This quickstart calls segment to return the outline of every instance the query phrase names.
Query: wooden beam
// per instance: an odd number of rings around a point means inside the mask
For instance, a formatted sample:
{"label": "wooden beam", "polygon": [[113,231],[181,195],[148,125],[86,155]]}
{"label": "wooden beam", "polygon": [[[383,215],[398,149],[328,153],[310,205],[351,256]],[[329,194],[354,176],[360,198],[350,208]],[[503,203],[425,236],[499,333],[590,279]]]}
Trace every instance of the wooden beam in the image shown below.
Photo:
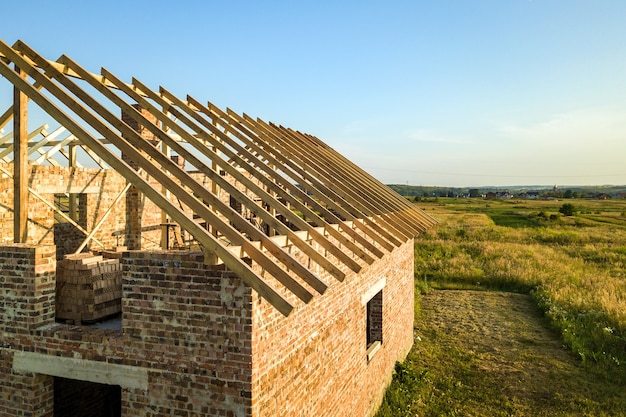
{"label": "wooden beam", "polygon": [[[140,189],[143,193],[160,207],[167,210],[174,220],[180,224],[196,238],[204,248],[214,253],[219,257],[244,281],[270,302],[276,309],[286,316],[292,311],[293,306],[288,302],[252,270],[245,262],[231,254],[225,246],[199,226],[181,210],[167,199],[109,149],[101,143],[77,122],[55,105],[52,101],[42,94],[32,85],[17,75],[4,61],[0,60],[0,74],[9,80],[16,87],[23,91],[40,107],[61,124],[66,127],[86,145],[99,155],[105,162]],[[31,66],[27,71],[37,81],[42,83],[45,89],[62,102],[68,103],[65,94],[60,88],[44,75]],[[0,53],[7,55],[10,61],[19,62],[20,68],[29,65],[7,45],[0,39]],[[80,115],[84,115],[84,110],[74,109]]]}
{"label": "wooden beam", "polygon": [[343,198],[362,208],[362,210],[371,216],[379,214],[386,222],[385,227],[391,230],[403,241],[415,235],[403,221],[394,217],[385,216],[393,210],[380,200],[374,190],[363,185],[362,178],[351,173],[348,167],[341,163],[331,163],[328,156],[327,146],[310,143],[293,133],[278,129],[261,121],[271,129],[273,128],[277,133],[276,137],[288,143],[301,154],[303,159],[307,161],[308,166],[316,173],[317,177],[329,187],[333,186],[334,190]]}
{"label": "wooden beam", "polygon": [[[186,172],[117,117],[79,88],[73,82],[50,69],[52,76],[103,118],[121,132],[123,136],[118,136],[96,118],[89,117],[87,121],[113,144],[171,192],[181,201],[209,222],[219,227],[221,232],[234,243],[242,246],[251,259],[260,265],[294,294],[307,303],[313,297],[301,284],[296,281],[284,270],[229,224],[223,221],[208,207],[184,188],[187,187],[202,200],[210,201],[211,204],[227,212],[232,210],[209,192]],[[281,262],[319,292],[324,292],[327,286],[310,271],[298,262],[259,231],[251,227],[247,221],[237,214],[231,218],[239,227],[246,228],[251,237],[262,241],[264,247]],[[97,84],[97,80],[89,79],[85,73],[87,81],[102,93],[122,106],[124,111],[141,121],[145,128],[152,129],[160,135],[159,139],[167,141],[169,137],[156,125],[127,103],[121,103],[119,96],[112,93],[104,86]],[[76,71],[80,73],[82,68],[65,56],[66,62]],[[136,149],[144,151],[153,160],[149,160]],[[163,116],[162,111],[153,111],[156,117]],[[180,183],[173,180],[165,171],[172,174]],[[176,141],[172,141],[168,145],[177,145]]]}
{"label": "wooden beam", "polygon": [[[16,87],[14,87],[13,122],[13,132],[14,172],[13,176],[14,182],[14,243],[27,243],[28,235],[28,128],[28,100],[26,94]],[[16,65],[14,70],[20,78],[27,79],[27,73]]]}
{"label": "wooden beam", "polygon": [[[320,212],[327,219],[339,225],[342,231],[346,233],[379,258],[383,256],[383,252],[376,248],[363,242],[362,238],[329,210],[334,210],[347,221],[353,221],[353,224],[389,252],[395,246],[390,241],[397,245],[401,243],[386,231],[379,231],[368,225],[370,223],[365,216],[335,194],[330,188],[326,188],[305,172],[294,160],[294,155],[288,151],[274,147],[274,143],[263,139],[268,137],[254,127],[256,122],[247,119],[245,120],[228,108],[226,117],[230,117],[237,121],[238,130],[250,132],[247,137],[254,138],[258,142],[256,147],[262,152],[266,149],[272,149],[272,154],[262,153],[269,159],[281,163],[281,171],[286,172],[295,184],[309,187],[311,183],[316,191],[316,200],[307,194],[307,190],[296,187],[287,187],[290,195],[296,196],[308,206],[302,207],[298,201],[294,201],[288,197],[286,199],[294,204],[306,217],[317,221],[317,214],[311,208]],[[212,111],[218,111],[216,107],[208,105]],[[284,182],[289,184],[289,180]]]}
{"label": "wooden beam", "polygon": [[[233,135],[246,145],[246,150],[266,164],[272,164],[280,167],[280,171],[285,173],[286,178],[281,178],[283,174],[275,173],[276,177],[285,187],[285,195],[281,195],[288,203],[293,204],[306,215],[313,217],[314,221],[321,222],[325,221],[329,223],[338,225],[340,231],[346,234],[367,250],[379,258],[383,256],[383,252],[352,228],[347,226],[343,220],[339,218],[320,202],[324,202],[332,209],[339,209],[338,205],[329,199],[321,198],[319,203],[294,184],[303,183],[303,178],[292,169],[289,164],[289,159],[276,152],[270,152],[266,143],[260,145],[261,139],[253,132],[240,124],[237,118],[228,113],[222,111],[210,103],[206,106],[202,106],[198,101],[188,95],[188,101],[201,112],[208,115],[221,124],[228,124]],[[363,232],[368,236],[388,250],[394,248],[385,239],[368,228],[362,228]],[[315,218],[318,214],[308,208],[306,204],[323,215],[324,220]],[[343,217],[347,220],[354,220],[351,218]],[[305,203],[304,208],[301,202]]]}
{"label": "wooden beam", "polygon": [[[157,101],[171,100],[173,104],[182,110],[185,114],[172,107],[168,110],[177,115],[178,119],[193,129],[213,146],[217,148],[265,186],[280,194],[289,194],[272,179],[277,176],[277,172],[269,172],[266,176],[248,162],[257,160],[240,145],[221,131],[179,99],[161,88],[161,96],[150,97]],[[300,219],[295,217],[293,213],[289,212],[283,204],[279,202],[265,191],[239,172],[237,168],[225,164],[224,169],[238,181],[254,191],[262,200],[278,207],[287,218],[291,218],[294,223],[303,230],[307,230],[316,241],[351,269],[357,273],[362,267],[341,249]],[[350,246],[350,250],[354,252],[361,251],[366,257],[370,257],[342,235],[338,233],[337,238],[343,240],[346,246]],[[200,146],[196,148],[202,152],[209,148],[206,146]],[[257,167],[264,165],[256,162]],[[212,135],[218,136],[219,140],[215,139]]]}
{"label": "wooden beam", "polygon": [[[3,151],[0,152],[0,159],[10,163],[11,159],[9,155],[13,152],[14,148],[14,143],[9,143]],[[32,131],[28,136],[28,140],[31,140],[40,134],[45,134],[45,129],[49,126],[45,124]],[[10,139],[13,138],[13,132],[8,135]]]}
{"label": "wooden beam", "polygon": [[0,117],[0,129],[4,128],[9,122],[13,117],[14,111],[14,110],[13,106],[10,106]]}

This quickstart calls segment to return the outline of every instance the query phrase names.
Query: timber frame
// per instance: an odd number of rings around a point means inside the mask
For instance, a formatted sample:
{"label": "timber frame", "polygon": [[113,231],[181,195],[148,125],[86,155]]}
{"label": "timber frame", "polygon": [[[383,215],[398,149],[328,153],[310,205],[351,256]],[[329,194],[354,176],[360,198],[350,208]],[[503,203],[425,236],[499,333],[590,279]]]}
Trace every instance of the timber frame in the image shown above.
{"label": "timber frame", "polygon": [[[102,67],[99,75],[89,72],[65,55],[54,61],[44,58],[20,40],[11,47],[0,39],[0,74],[14,86],[13,106],[0,116],[0,129],[13,120],[13,133],[0,137],[0,162],[10,162],[13,154],[14,173],[2,172],[14,180],[14,241],[25,244],[27,238],[28,192],[36,196],[38,191],[28,188],[28,164],[59,165],[59,155],[71,166],[80,166],[75,154],[79,149],[99,167],[115,170],[162,210],[164,223],[174,222],[191,234],[205,253],[222,262],[284,315],[288,315],[294,306],[286,291],[305,303],[311,300],[315,292],[322,294],[328,286],[321,275],[343,280],[347,273],[358,271],[434,225],[435,220],[412,205],[314,136],[227,109],[222,110],[210,102],[205,104],[190,96],[181,99],[162,87],[154,91],[135,78],[128,84]],[[28,103],[29,99],[61,126],[50,133],[46,124],[28,133]],[[267,226],[264,231],[217,196],[222,189]],[[183,167],[171,161],[171,151],[184,158],[186,164],[209,179],[213,185],[209,190]],[[154,140],[147,140],[120,118],[123,112],[154,136]],[[307,256],[307,262],[299,261],[285,249],[287,241]],[[193,210],[193,214],[211,227],[205,228],[181,208],[181,203]],[[232,176],[246,191],[226,180],[224,174]],[[162,184],[157,190],[147,179],[147,175]],[[90,240],[92,231],[83,230]],[[174,205],[171,195],[180,203]],[[147,118],[144,111],[155,118]]]}

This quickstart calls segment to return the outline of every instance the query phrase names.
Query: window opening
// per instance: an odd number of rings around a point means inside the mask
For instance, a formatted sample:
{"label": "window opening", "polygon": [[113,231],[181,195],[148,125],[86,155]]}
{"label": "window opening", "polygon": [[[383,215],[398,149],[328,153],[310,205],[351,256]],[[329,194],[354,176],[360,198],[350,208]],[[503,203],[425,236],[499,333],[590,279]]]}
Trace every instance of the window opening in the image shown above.
{"label": "window opening", "polygon": [[368,301],[366,309],[367,321],[367,339],[366,344],[368,351],[376,344],[380,345],[383,341],[383,316],[382,312],[383,308],[383,291],[381,290]]}

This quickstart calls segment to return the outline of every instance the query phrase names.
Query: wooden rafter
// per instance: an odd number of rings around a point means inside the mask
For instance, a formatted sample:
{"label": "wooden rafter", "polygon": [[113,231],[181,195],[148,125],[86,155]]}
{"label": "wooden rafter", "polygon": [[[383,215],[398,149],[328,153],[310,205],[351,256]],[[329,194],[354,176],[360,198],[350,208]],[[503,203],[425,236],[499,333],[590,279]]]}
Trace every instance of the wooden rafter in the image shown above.
{"label": "wooden rafter", "polygon": [[[163,130],[149,121],[142,115],[118,97],[112,96],[102,89],[102,93],[108,96],[126,112],[150,131],[214,182],[242,201],[248,200],[247,196],[227,181],[212,167],[200,161],[198,157],[172,138]],[[254,227],[238,213],[223,203],[201,185],[193,191],[201,198],[211,203],[212,207],[217,207],[219,211],[229,217],[240,229],[262,241],[265,247],[275,249],[273,243],[267,242],[267,237]],[[121,90],[130,95],[133,99],[138,100],[142,107],[154,112],[157,119],[162,122],[165,128],[170,128],[186,139],[186,141],[197,149],[203,154],[213,160],[218,158],[214,151],[202,144],[200,140],[191,135],[187,131],[171,121],[168,117],[156,111],[156,107],[139,95],[135,95],[133,91],[121,86]],[[250,207],[255,213],[270,222],[276,227],[283,228],[290,240],[303,250],[317,262],[336,276],[343,278],[344,273],[326,259],[321,256],[274,218],[269,217],[253,203]],[[326,287],[320,287],[319,280],[307,275],[306,280],[315,283],[314,287],[323,292]],[[292,260],[288,260],[288,265],[297,270],[302,268],[293,264]],[[112,82],[118,81],[111,73],[106,76]],[[280,259],[285,257],[283,253],[274,253]],[[104,86],[91,85],[100,90]],[[255,184],[247,184],[251,187],[255,187]],[[75,71],[81,71],[77,66]],[[242,175],[238,172],[233,173],[237,175]]]}
{"label": "wooden rafter", "polygon": [[[273,128],[277,131],[276,137],[288,144],[302,154],[301,158],[317,171],[322,179],[327,180],[326,186],[333,185],[336,190],[342,197],[359,205],[368,213],[380,216],[387,221],[386,227],[391,227],[396,232],[407,238],[417,235],[406,222],[398,218],[391,205],[377,194],[376,190],[364,187],[364,176],[355,175],[350,169],[342,164],[337,164],[329,155],[328,148],[316,145],[309,141],[288,131]],[[364,198],[361,192],[362,188],[370,190],[368,198]]]}
{"label": "wooden rafter", "polygon": [[347,201],[335,192],[332,186],[327,186],[318,178],[319,172],[312,170],[310,165],[302,160],[297,150],[287,146],[281,146],[271,129],[267,129],[264,125],[243,114],[243,122],[252,129],[253,129],[272,146],[284,153],[287,157],[285,164],[289,164],[293,169],[299,173],[304,181],[301,184],[304,188],[328,203],[337,208],[339,213],[346,218],[353,218],[362,220],[364,224],[397,246],[401,245],[402,241],[382,219],[378,219],[374,220],[372,216],[358,204],[358,201]]}
{"label": "wooden rafter", "polygon": [[[421,210],[417,209],[406,200],[371,176],[349,160],[333,150],[317,138],[313,136],[294,131],[291,129],[281,127],[280,130],[291,132],[299,138],[305,138],[316,144],[318,149],[334,164],[337,164],[352,173],[352,178],[361,182],[362,186],[372,190],[380,196],[380,201],[389,205],[391,210],[396,209],[408,214],[414,221],[417,221],[419,232],[423,232],[427,228],[437,223],[436,221]],[[408,224],[412,224],[410,220]]]}
{"label": "wooden rafter", "polygon": [[[248,151],[252,152],[253,156],[261,159],[263,163],[281,167],[281,171],[287,176],[280,181],[285,187],[285,195],[280,196],[318,222],[322,221],[309,207],[319,211],[327,222],[339,225],[339,229],[380,259],[385,254],[368,240],[346,224],[327,208],[309,196],[302,190],[294,185],[303,179],[285,163],[288,159],[280,159],[280,155],[275,155],[258,144],[258,138],[253,139],[256,135],[244,126],[231,114],[223,112],[210,103],[205,108],[196,100],[188,96],[189,103],[200,111],[210,116],[219,123],[225,123],[231,126],[232,134],[244,143]],[[370,229],[364,228],[364,233],[390,251],[394,247]],[[345,219],[354,222],[356,219],[346,215]],[[282,177],[281,173],[277,173],[276,177]],[[340,209],[336,205],[334,209]]]}
{"label": "wooden rafter", "polygon": [[[211,130],[210,134],[192,120],[182,111],[173,106],[169,101],[160,95],[151,91],[137,80],[133,78],[133,85],[176,117],[178,121],[193,129],[199,139],[192,135],[183,127],[177,124],[170,123],[170,127],[173,130],[210,160],[221,159],[217,152],[222,152],[228,157],[237,161],[240,166],[248,166],[248,172],[265,185],[276,190],[280,188],[266,177],[250,166],[225,144],[232,145],[231,140],[209,123],[204,126]],[[325,237],[308,225],[304,225],[305,229],[311,235],[341,261],[357,272],[361,266],[349,257],[339,248],[326,241]],[[221,166],[237,180],[250,189],[256,190],[257,194],[265,194],[263,201],[271,202],[273,198],[235,168],[227,164]],[[148,101],[140,100],[140,104],[149,109],[154,108]],[[114,76],[103,69],[103,74],[109,78],[114,78]],[[132,90],[123,90],[132,95]],[[167,120],[160,120],[164,123],[169,123]],[[241,196],[247,200],[248,196]],[[203,142],[209,143],[207,147]],[[200,123],[205,122],[200,118]],[[283,205],[276,201],[277,205]],[[157,112],[156,117],[160,117]],[[335,276],[340,280],[340,276]],[[140,97],[132,97],[138,99]]]}
{"label": "wooden rafter", "polygon": [[[306,304],[313,298],[313,292],[323,293],[328,286],[311,267],[311,262],[339,280],[373,262],[433,224],[433,220],[313,136],[215,107],[210,103],[204,105],[190,96],[180,99],[162,87],[154,91],[136,79],[127,84],[103,68],[99,75],[88,71],[66,56],[50,62],[19,40],[12,48],[0,40],[0,73],[12,83],[16,92],[35,103],[70,132],[70,136],[60,140],[58,130],[31,144],[26,154],[38,153],[35,163],[59,164],[52,156],[61,153],[72,166],[77,166],[76,150],[79,145],[99,166],[113,168],[163,210],[164,223],[175,222],[194,237],[207,253],[217,257],[286,316],[294,306],[273,287],[278,284]],[[159,145],[155,146],[123,121],[111,108],[120,110],[153,134]],[[169,151],[175,152],[210,182],[210,187],[170,159]],[[13,118],[16,127],[20,104],[16,103],[0,117],[0,126]],[[209,231],[188,216],[183,206],[212,226]],[[222,190],[246,210],[234,208],[220,198]],[[99,93],[96,101],[75,79],[81,80]],[[237,255],[227,248],[221,238],[242,249]],[[120,151],[138,166],[132,168],[118,156]],[[1,152],[11,153],[10,145],[0,143]],[[290,254],[292,245],[300,251],[297,259]],[[255,270],[240,257],[245,255],[255,264]],[[261,220],[266,228],[265,234],[253,220]],[[151,186],[145,176],[161,183],[158,187]],[[9,62],[21,70],[20,75],[10,68]],[[148,111],[155,118],[149,120],[142,111]],[[61,103],[71,114],[66,113],[55,103]],[[251,213],[249,220],[241,213]]]}
{"label": "wooden rafter", "polygon": [[[108,164],[115,169],[155,203],[167,211],[169,215],[196,238],[205,249],[214,253],[224,261],[244,281],[270,302],[278,310],[286,316],[294,307],[281,296],[238,257],[232,255],[226,247],[188,217],[185,213],[156,190],[132,168],[125,164],[121,159],[94,137],[76,121],[59,108],[32,85],[20,77],[4,62],[0,60],[0,73],[11,82],[17,88],[24,92],[53,118],[63,125],[96,153]],[[22,67],[48,91],[58,99],[65,98],[65,93],[50,80],[3,42],[0,40],[0,53],[4,54],[10,61],[18,63]],[[85,122],[91,121],[92,116],[74,105],[71,100],[61,100],[74,107],[73,111],[79,113]],[[136,150],[133,156],[142,157]]]}
{"label": "wooden rafter", "polygon": [[[275,183],[276,173],[273,181],[266,173],[259,171],[266,166],[248,152],[244,148],[222,132],[184,103],[162,88],[162,93],[203,127],[215,134],[220,140],[213,139],[211,135],[205,135],[212,140],[214,145],[245,170],[261,182],[271,191],[285,197],[289,196],[282,187],[286,184],[280,184]],[[313,238],[341,261],[357,273],[361,269],[360,265],[350,258],[339,248],[331,243],[322,235],[309,225],[296,216],[273,196],[263,190],[236,170],[235,169],[228,171],[245,185],[256,190],[257,195],[261,194],[262,201],[270,207],[277,210],[298,225],[304,228]],[[341,235],[335,236],[352,251],[364,257],[368,256],[358,247]],[[326,232],[331,233],[327,227]],[[234,151],[228,148],[231,146]],[[191,126],[194,123],[190,121]]]}

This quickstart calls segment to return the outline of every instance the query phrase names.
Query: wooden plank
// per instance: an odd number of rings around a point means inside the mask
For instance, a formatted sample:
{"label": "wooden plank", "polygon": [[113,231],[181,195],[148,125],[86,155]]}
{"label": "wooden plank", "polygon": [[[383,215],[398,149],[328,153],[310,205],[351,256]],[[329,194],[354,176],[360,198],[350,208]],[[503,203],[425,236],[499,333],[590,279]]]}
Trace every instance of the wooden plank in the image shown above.
{"label": "wooden plank", "polygon": [[[185,119],[185,123],[189,126],[195,126],[196,131],[233,161],[240,167],[250,174],[270,190],[286,198],[289,194],[272,179],[276,177],[277,173],[272,171],[268,171],[266,176],[248,162],[257,159],[240,145],[217,129],[208,121],[199,115],[181,100],[161,89],[162,94],[167,94],[167,98],[175,101],[175,104],[188,114],[204,127],[209,130],[211,134],[203,133],[203,129],[183,115],[178,114],[179,119]],[[231,175],[251,189],[266,203],[275,208],[298,227],[309,232],[316,241],[346,265],[357,273],[362,267],[351,258],[347,256],[345,252],[332,243],[324,236],[315,232],[310,225],[297,216],[272,196],[252,182],[240,173],[237,168],[228,165],[223,168]],[[338,232],[336,239],[344,241],[346,246],[355,253],[362,252],[364,256],[369,256]],[[256,167],[264,166],[260,161],[255,163]],[[197,148],[202,152],[206,146]],[[215,139],[212,135],[216,135],[220,139]],[[233,147],[234,151],[229,148]]]}
{"label": "wooden plank", "polygon": [[[162,165],[158,168],[152,163],[144,163],[145,158],[133,159],[137,163],[188,206],[210,223],[215,226],[232,241],[244,247],[249,256],[269,272],[292,292],[306,302],[310,300],[311,294],[288,274],[260,251],[250,244],[249,240],[228,224],[224,222],[204,204],[171,179],[167,174],[168,171],[202,200],[207,201],[222,212],[232,215],[230,219],[239,227],[245,229],[251,237],[262,241],[265,248],[289,269],[291,269],[305,281],[319,292],[326,291],[326,285],[307,269],[282,249],[267,239],[267,237],[209,192],[185,171],[142,138],[139,134],[82,91],[66,80],[58,80],[62,83],[106,120],[122,132],[122,136],[144,151],[157,163]],[[130,105],[108,90],[105,86],[97,84],[97,80],[89,79],[85,73],[85,80],[118,105],[130,116],[137,119],[144,127],[151,130],[161,139],[178,151],[178,143],[170,138],[167,134]],[[121,150],[129,155],[136,152],[133,146],[110,136],[111,132],[98,130]],[[77,64],[66,58],[66,63],[79,73],[83,71]],[[154,114],[158,119],[162,112],[155,110]],[[175,194],[176,189],[183,190]]]}
{"label": "wooden plank", "polygon": [[[252,152],[254,156],[260,159],[267,164],[272,164],[281,167],[280,171],[288,177],[279,181],[283,184],[287,184],[285,187],[286,195],[281,197],[302,211],[304,209],[303,214],[311,216],[317,216],[317,214],[301,204],[300,200],[320,212],[326,221],[340,226],[340,230],[345,233],[366,249],[379,258],[383,257],[383,252],[350,227],[346,227],[343,221],[321,204],[313,199],[296,186],[290,184],[302,183],[302,178],[288,165],[288,159],[281,158],[279,154],[274,155],[256,143],[253,139],[256,134],[241,125],[237,119],[229,114],[222,111],[210,103],[205,107],[196,100],[188,96],[188,101],[199,111],[210,116],[219,123],[225,123],[230,125],[232,134],[245,144],[247,150]],[[387,241],[367,227],[364,233],[390,251],[393,247]],[[328,199],[324,199],[331,207],[340,208]],[[279,173],[275,174],[280,177]],[[256,140],[260,140],[257,136]]]}
{"label": "wooden plank", "polygon": [[[363,185],[380,194],[383,202],[392,204],[398,210],[402,211],[409,210],[406,214],[414,219],[413,223],[417,222],[418,229],[421,231],[436,224],[436,220],[410,203],[404,198],[399,195],[352,162],[329,147],[324,146],[323,151],[335,162],[351,168],[365,184]],[[320,146],[324,143],[313,135],[305,135],[298,132],[299,136],[303,136],[316,143],[316,145]],[[292,129],[285,129],[289,131],[294,132]]]}
{"label": "wooden plank", "polygon": [[[16,87],[14,87],[13,118],[13,133],[14,171],[13,175],[14,185],[14,243],[27,243],[28,235],[28,158],[28,100],[26,94]],[[15,71],[18,76],[26,80],[28,74],[16,65]]]}
{"label": "wooden plank", "polygon": [[332,163],[328,158],[327,146],[313,143],[307,143],[307,139],[285,130],[281,130],[270,125],[277,133],[276,137],[280,140],[286,141],[306,159],[310,168],[314,170],[320,180],[325,181],[327,186],[333,186],[337,193],[345,199],[361,207],[367,213],[383,216],[387,223],[385,227],[390,228],[399,234],[400,238],[405,240],[416,235],[403,221],[394,217],[384,217],[388,213],[393,211],[385,202],[381,201],[374,190],[365,186],[360,177],[355,175],[341,163]]}
{"label": "wooden plank", "polygon": [[0,117],[0,129],[4,128],[11,120],[13,118],[14,110],[13,106],[10,106]]}
{"label": "wooden plank", "polygon": [[[51,101],[25,80],[18,76],[4,61],[0,60],[0,73],[22,91],[26,93],[40,107],[56,120],[63,125],[101,157],[109,165],[137,187],[150,199],[160,207],[168,211],[169,215],[196,238],[203,247],[220,257],[242,280],[270,302],[279,311],[286,317],[294,307],[281,296],[252,270],[246,263],[231,254],[224,245],[196,224],[181,210],[168,200],[118,157],[112,151],[102,144],[77,122],[60,109]],[[64,102],[68,102],[64,92],[53,83],[44,75],[31,66],[26,71],[39,82],[54,96]],[[17,62],[22,67],[29,65],[6,44],[0,39],[0,52],[8,57],[10,61]],[[77,108],[78,113],[81,117],[84,112]]]}
{"label": "wooden plank", "polygon": [[[382,229],[376,224],[368,220],[366,216],[340,197],[336,195],[332,189],[326,187],[308,174],[295,160],[297,159],[293,153],[283,148],[275,147],[274,141],[256,126],[256,121],[241,117],[230,110],[227,110],[228,114],[240,122],[242,128],[250,127],[254,133],[255,137],[260,143],[260,148],[272,148],[276,159],[282,163],[282,169],[289,172],[294,182],[306,187],[312,184],[317,198],[348,221],[353,221],[355,226],[371,237],[384,248],[388,251],[392,251],[394,243],[397,247],[402,243],[388,232]],[[297,195],[310,206],[324,214],[325,218],[335,215],[325,207],[309,196],[306,189],[296,188],[290,190],[291,193]],[[378,258],[382,257],[382,252],[373,252]],[[311,216],[310,211],[303,211],[307,216]],[[341,220],[336,223],[342,224]],[[356,219],[365,219],[359,221]]]}
{"label": "wooden plank", "polygon": [[[202,141],[207,142],[228,156],[237,158],[247,165],[236,153],[226,147],[222,141],[230,142],[230,139],[225,137],[221,131],[216,131],[212,133],[219,138],[207,134],[204,130],[175,108],[161,96],[153,92],[134,78],[133,84],[141,90],[180,121],[198,132],[201,139],[197,139],[184,128],[167,120],[161,120],[179,135],[209,159],[213,160],[217,158],[221,160],[213,150]],[[273,197],[268,194],[233,167],[225,163],[222,167],[238,181],[259,195],[263,195],[265,200],[271,201]],[[360,265],[350,258],[343,252],[322,236],[318,236],[318,240],[325,240],[329,251],[336,253],[342,262],[346,264],[354,270],[360,270]],[[134,99],[139,99],[141,105],[155,112],[154,114],[159,117],[158,110],[148,102],[136,96],[132,96],[134,91],[128,90],[121,88]],[[260,174],[254,168],[249,167],[251,174],[267,185],[278,187],[266,177]],[[114,76],[103,69],[104,76],[114,78]],[[217,181],[224,181],[218,177],[212,176]],[[241,195],[241,199],[248,199],[246,195]],[[337,279],[342,279],[342,275],[335,275]],[[222,182],[221,185],[225,187],[229,185]],[[211,175],[208,170],[204,174]],[[312,252],[310,256],[318,256]],[[190,158],[194,156],[187,154]],[[311,229],[307,223],[306,227]],[[253,208],[252,203],[249,208]],[[190,110],[194,115],[196,113]]]}
{"label": "wooden plank", "polygon": [[[367,208],[363,212],[363,207],[357,206],[352,202],[347,201],[337,194],[333,188],[328,187],[315,176],[315,171],[306,171],[305,163],[300,160],[300,153],[288,143],[281,142],[273,130],[264,125],[260,121],[256,121],[243,114],[243,121],[253,129],[264,133],[266,138],[272,140],[272,146],[287,155],[291,162],[291,166],[303,176],[306,180],[305,184],[309,183],[313,184],[314,188],[322,191],[319,197],[320,199],[327,195],[338,202],[342,208],[347,210],[354,219],[359,219],[368,226],[384,237],[396,246],[400,246],[403,242],[395,235],[390,231],[382,227],[367,214]],[[383,226],[389,227],[383,224]]]}

